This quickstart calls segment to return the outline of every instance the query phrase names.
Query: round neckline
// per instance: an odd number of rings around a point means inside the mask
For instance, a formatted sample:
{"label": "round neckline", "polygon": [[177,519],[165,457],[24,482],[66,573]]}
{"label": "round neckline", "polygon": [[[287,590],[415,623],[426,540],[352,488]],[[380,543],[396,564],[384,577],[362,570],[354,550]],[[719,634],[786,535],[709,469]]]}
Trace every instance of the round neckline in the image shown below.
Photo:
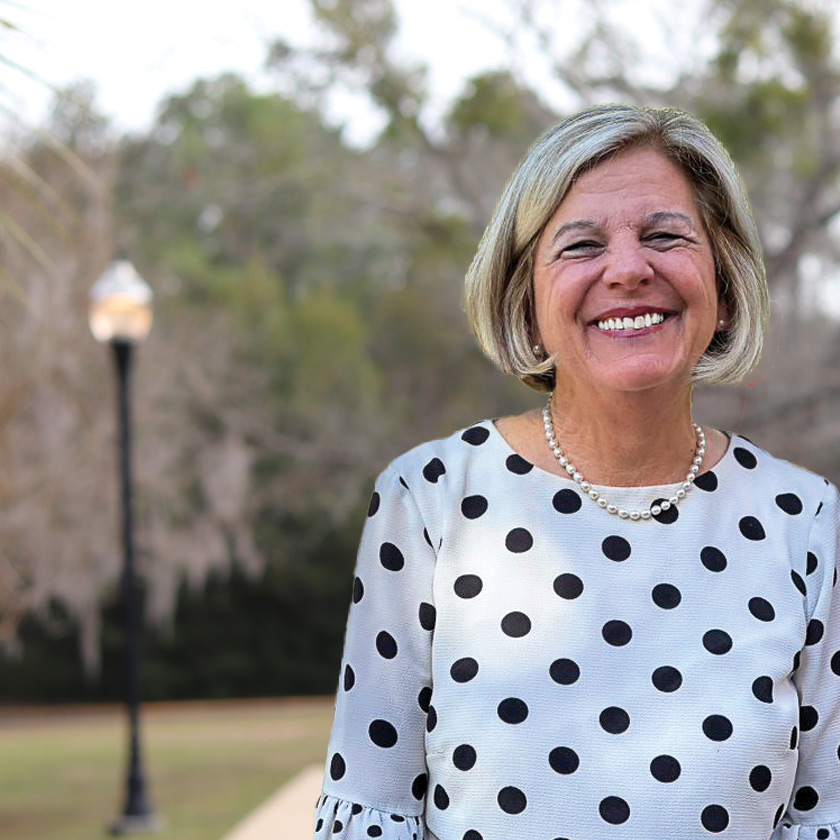
{"label": "round neckline", "polygon": [[[606,494],[642,494],[649,495],[658,493],[669,498],[681,486],[682,482],[678,481],[670,484],[648,485],[608,485],[591,482],[592,487]],[[545,476],[574,486],[578,486],[570,476],[549,471],[530,461],[516,451],[498,429],[496,425],[496,418],[486,421],[491,434],[510,455],[515,455],[530,464],[534,471]],[[712,471],[716,476],[720,475],[722,469],[726,469],[733,456],[737,434],[723,431],[727,438],[727,446],[722,456],[715,465],[699,474],[698,479]]]}

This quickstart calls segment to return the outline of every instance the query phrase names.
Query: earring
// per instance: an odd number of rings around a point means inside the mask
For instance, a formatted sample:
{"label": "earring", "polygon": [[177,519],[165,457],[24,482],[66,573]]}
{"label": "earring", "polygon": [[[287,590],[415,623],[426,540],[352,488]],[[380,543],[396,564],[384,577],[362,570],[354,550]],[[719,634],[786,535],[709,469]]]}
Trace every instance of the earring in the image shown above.
{"label": "earring", "polygon": [[538,356],[542,356],[542,349],[540,345],[538,344],[534,344],[532,348],[534,354]]}
{"label": "earring", "polygon": [[718,325],[719,329],[723,329],[726,325],[726,323],[725,319],[721,319],[718,321]]}

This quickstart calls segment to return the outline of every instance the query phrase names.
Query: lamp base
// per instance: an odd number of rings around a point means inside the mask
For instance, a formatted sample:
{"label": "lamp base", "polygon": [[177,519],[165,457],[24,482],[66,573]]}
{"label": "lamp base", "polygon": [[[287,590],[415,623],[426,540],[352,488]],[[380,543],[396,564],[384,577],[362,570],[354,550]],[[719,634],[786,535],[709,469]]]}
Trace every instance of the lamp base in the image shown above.
{"label": "lamp base", "polygon": [[125,835],[157,832],[163,830],[166,826],[166,822],[160,815],[153,814],[129,816],[122,815],[109,825],[109,833],[112,835]]}

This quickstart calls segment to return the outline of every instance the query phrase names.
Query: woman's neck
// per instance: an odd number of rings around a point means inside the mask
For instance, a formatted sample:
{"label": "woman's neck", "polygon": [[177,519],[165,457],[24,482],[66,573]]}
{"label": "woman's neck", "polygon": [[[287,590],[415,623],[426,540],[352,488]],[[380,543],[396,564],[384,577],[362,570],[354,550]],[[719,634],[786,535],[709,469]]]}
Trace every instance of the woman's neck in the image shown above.
{"label": "woman's neck", "polygon": [[552,414],[556,439],[566,455],[589,481],[595,484],[619,486],[641,486],[673,483],[684,479],[690,467],[696,444],[696,435],[691,418],[691,389],[687,386],[678,392],[665,395],[638,393],[605,394],[598,392],[575,393],[569,389],[559,390],[552,400]]}

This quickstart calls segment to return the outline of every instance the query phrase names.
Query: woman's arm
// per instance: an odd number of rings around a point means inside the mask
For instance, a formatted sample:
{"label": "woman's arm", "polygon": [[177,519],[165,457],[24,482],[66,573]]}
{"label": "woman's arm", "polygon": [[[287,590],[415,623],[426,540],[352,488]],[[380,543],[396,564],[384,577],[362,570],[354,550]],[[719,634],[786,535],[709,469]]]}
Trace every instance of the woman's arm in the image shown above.
{"label": "woman's arm", "polygon": [[431,694],[431,638],[435,620],[432,589],[436,557],[417,506],[405,482],[392,465],[380,477],[372,497],[358,555],[322,796],[316,811],[316,840],[369,840],[370,836],[393,840],[422,840],[425,836],[424,814],[427,777],[425,754],[426,714]]}

